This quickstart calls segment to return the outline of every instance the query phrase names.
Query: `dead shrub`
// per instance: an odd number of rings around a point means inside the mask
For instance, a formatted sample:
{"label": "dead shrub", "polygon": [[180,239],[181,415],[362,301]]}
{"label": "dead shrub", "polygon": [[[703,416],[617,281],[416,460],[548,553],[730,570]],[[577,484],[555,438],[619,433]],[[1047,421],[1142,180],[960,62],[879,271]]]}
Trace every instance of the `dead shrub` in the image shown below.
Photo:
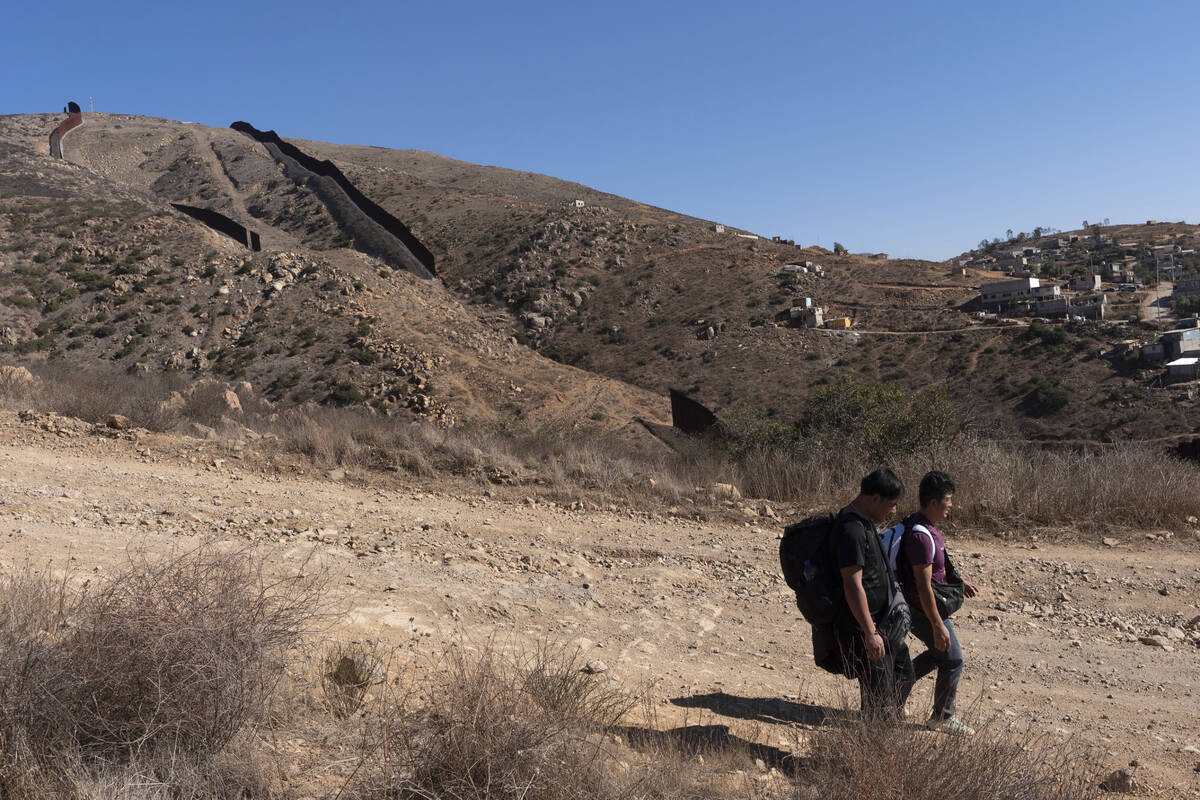
{"label": "dead shrub", "polygon": [[1010,726],[996,719],[984,723],[976,736],[950,736],[929,732],[917,726],[875,719],[819,728],[810,738],[809,757],[794,776],[796,800],[899,800],[905,798],[938,798],[942,800],[1082,800],[1094,794],[1095,758],[1084,746],[1037,733],[1028,727]]}
{"label": "dead shrub", "polygon": [[381,714],[379,741],[349,793],[361,798],[440,797],[498,800],[528,798],[605,798],[626,796],[620,786],[620,776],[605,745],[604,734],[635,702],[622,691],[605,686],[601,679],[580,672],[576,658],[554,649],[542,649],[519,661],[505,660],[490,645],[472,657],[457,649],[448,656],[441,677],[427,687],[413,708],[390,707]]}
{"label": "dead shrub", "polygon": [[[111,768],[150,769],[150,765],[182,764],[206,786],[230,771],[212,766],[216,757],[229,758],[228,745],[262,718],[272,692],[286,669],[289,653],[314,616],[317,585],[302,578],[268,579],[260,560],[247,553],[201,549],[162,560],[133,555],[127,567],[112,578],[78,592],[30,573],[0,582],[0,797],[18,789],[22,780],[79,782],[80,774],[66,775],[70,768],[93,776]],[[159,770],[159,780],[173,780]]]}
{"label": "dead shrub", "polygon": [[320,684],[324,698],[330,710],[336,717],[345,718],[356,714],[368,700],[370,688],[385,683],[387,676],[387,670],[383,663],[376,655],[373,649],[341,643],[336,643],[327,647],[320,661]]}

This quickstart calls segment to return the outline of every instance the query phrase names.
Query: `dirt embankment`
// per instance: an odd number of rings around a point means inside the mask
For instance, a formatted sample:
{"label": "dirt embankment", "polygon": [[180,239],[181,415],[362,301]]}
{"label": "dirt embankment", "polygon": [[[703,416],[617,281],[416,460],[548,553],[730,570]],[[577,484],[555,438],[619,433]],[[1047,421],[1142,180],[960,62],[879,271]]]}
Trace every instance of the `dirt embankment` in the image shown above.
{"label": "dirt embankment", "polygon": [[[712,720],[781,747],[794,726],[811,726],[851,694],[852,685],[812,667],[806,626],[793,609],[777,573],[774,530],[751,525],[703,524],[635,511],[581,512],[528,498],[438,490],[438,484],[361,486],[296,473],[282,474],[251,452],[199,440],[121,433],[119,439],[98,436],[79,423],[18,420],[10,411],[0,414],[0,556],[7,570],[28,560],[85,575],[111,570],[131,547],[180,548],[214,535],[264,548],[281,570],[324,567],[331,577],[328,606],[340,612],[337,634],[368,638],[418,653],[435,653],[458,641],[495,637],[513,645],[546,639],[579,644],[615,678],[634,687],[649,684],[664,724]],[[951,530],[952,548],[983,594],[955,618],[968,662],[959,701],[970,718],[1027,718],[1054,735],[1080,736],[1099,745],[1104,755],[1097,774],[1137,761],[1137,779],[1151,796],[1200,796],[1200,737],[1196,712],[1200,683],[1200,539],[1195,534],[1151,541],[1134,532],[1102,549],[1044,543],[1004,544]],[[909,704],[918,720],[929,710],[932,680],[926,679]]]}

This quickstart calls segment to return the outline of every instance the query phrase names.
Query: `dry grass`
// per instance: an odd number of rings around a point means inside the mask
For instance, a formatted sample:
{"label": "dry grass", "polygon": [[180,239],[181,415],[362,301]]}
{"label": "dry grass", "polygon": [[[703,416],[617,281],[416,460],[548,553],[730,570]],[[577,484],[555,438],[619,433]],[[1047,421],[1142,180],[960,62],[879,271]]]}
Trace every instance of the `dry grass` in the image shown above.
{"label": "dry grass", "polygon": [[[375,709],[366,727],[374,744],[366,750],[353,779],[341,790],[344,796],[367,800],[387,798],[452,798],[459,800],[519,800],[526,797],[547,800],[612,800],[738,797],[743,792],[717,792],[713,770],[697,770],[695,753],[664,737],[643,737],[634,750],[621,737],[630,729],[616,727],[638,703],[638,698],[601,675],[587,674],[577,652],[551,646],[538,647],[522,655],[506,657],[491,643],[476,651],[457,647],[418,693],[403,692],[404,705],[388,700]],[[731,756],[742,768],[751,762],[739,751]]]}
{"label": "dry grass", "polygon": [[643,728],[627,724],[641,697],[601,674],[591,675],[578,651],[548,645],[504,654],[493,642],[476,649],[463,640],[430,669],[411,667],[392,677],[373,647],[335,643],[316,659],[317,675],[306,681],[299,636],[318,608],[314,583],[296,578],[272,582],[247,554],[202,550],[162,560],[134,559],[121,574],[78,591],[28,570],[0,581],[0,798],[179,800],[321,796],[363,800],[451,798],[455,800],[675,800],[711,798],[945,798],[951,800],[1054,800],[1088,797],[1093,762],[1086,751],[992,722],[977,737],[957,739],[875,721],[820,727],[790,752],[733,736],[723,725],[692,725],[663,730],[648,712]]}
{"label": "dry grass", "polygon": [[[52,582],[29,571],[0,583],[0,797],[57,797],[80,782],[109,787],[126,781],[139,786],[161,785],[162,796],[228,796],[216,786],[257,784],[259,768],[236,755],[246,733],[260,723],[296,643],[315,615],[316,585],[300,578],[269,581],[259,560],[244,554],[204,549],[165,559],[132,558],[126,569],[98,585],[72,592],[65,581]],[[119,796],[159,796],[152,793]]]}
{"label": "dry grass", "polygon": [[[674,450],[651,455],[634,452],[612,436],[571,431],[570,426],[523,429],[476,425],[447,430],[427,423],[380,416],[360,410],[304,406],[276,412],[265,401],[242,389],[239,398],[245,410],[234,429],[269,434],[275,451],[300,455],[317,467],[395,473],[428,480],[449,473],[484,484],[527,486],[554,499],[662,507],[710,502],[695,489],[716,482],[732,483],[746,496],[824,509],[849,499],[861,475],[875,466],[864,454],[846,443],[807,448],[754,446],[735,453],[709,441],[676,441]],[[1117,525],[1142,528],[1182,526],[1188,517],[1200,516],[1200,465],[1180,459],[1151,443],[1129,443],[1088,449],[1052,450],[961,436],[950,444],[913,454],[891,464],[913,488],[925,471],[936,468],[949,472],[958,484],[956,520],[989,529],[1018,529],[1022,526],[1060,526],[1100,532]],[[12,406],[36,405],[99,423],[115,412],[129,417],[137,425],[157,430],[180,428],[188,422],[222,423],[227,387],[214,381],[186,385],[179,376],[140,377],[42,371],[40,384],[0,386],[0,400]]]}
{"label": "dry grass", "polygon": [[930,733],[917,726],[879,720],[820,728],[811,738],[808,759],[795,774],[795,800],[919,800],[1082,800],[1095,794],[1096,756],[1087,747],[993,720],[983,724],[975,737],[957,737]]}

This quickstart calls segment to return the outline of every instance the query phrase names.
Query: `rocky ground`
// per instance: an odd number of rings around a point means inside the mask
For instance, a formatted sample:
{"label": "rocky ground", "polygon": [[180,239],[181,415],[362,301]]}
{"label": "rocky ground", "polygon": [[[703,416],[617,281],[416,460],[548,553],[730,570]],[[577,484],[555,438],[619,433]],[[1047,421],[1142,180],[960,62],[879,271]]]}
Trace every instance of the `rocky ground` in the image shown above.
{"label": "rocky ground", "polygon": [[[78,579],[113,569],[131,549],[186,548],[212,536],[259,547],[279,569],[327,569],[335,635],[367,639],[405,653],[434,654],[456,642],[495,639],[507,646],[548,640],[580,646],[592,668],[632,687],[648,687],[660,724],[717,723],[776,747],[794,746],[796,728],[812,726],[842,706],[854,686],[812,667],[807,626],[794,610],[776,565],[776,523],[703,523],[635,509],[579,510],[528,497],[457,484],[354,482],[293,467],[282,470],[250,448],[214,441],[97,428],[74,420],[0,410],[0,558],[6,571],[25,565],[72,572]],[[1032,720],[1033,730],[1094,743],[1102,755],[1095,767],[1098,781],[1119,767],[1131,771],[1139,795],[1200,798],[1200,532],[1129,532],[1096,546],[1060,541],[1002,542],[986,532],[948,530],[962,569],[982,590],[955,619],[968,661],[960,697],[972,721]],[[909,702],[916,719],[927,713],[933,681],[926,679]]]}

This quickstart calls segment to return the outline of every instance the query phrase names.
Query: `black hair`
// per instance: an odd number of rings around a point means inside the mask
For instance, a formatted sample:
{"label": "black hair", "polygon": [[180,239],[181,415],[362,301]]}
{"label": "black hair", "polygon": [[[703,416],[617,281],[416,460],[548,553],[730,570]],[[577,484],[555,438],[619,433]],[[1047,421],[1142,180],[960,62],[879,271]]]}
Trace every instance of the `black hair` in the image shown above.
{"label": "black hair", "polygon": [[903,483],[896,473],[886,466],[881,466],[862,478],[860,488],[862,494],[880,496],[897,501],[905,495],[905,489]]}
{"label": "black hair", "polygon": [[923,507],[931,501],[940,500],[955,491],[955,484],[946,472],[939,471],[930,471],[924,475],[919,485],[919,503]]}

